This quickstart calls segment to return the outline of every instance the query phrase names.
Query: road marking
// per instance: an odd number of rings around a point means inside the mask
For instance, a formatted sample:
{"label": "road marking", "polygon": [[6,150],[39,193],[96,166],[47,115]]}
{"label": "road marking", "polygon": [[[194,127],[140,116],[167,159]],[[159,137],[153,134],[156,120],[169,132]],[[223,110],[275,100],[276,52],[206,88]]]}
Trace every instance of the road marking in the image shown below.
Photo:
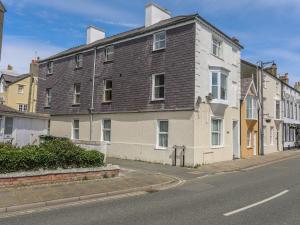
{"label": "road marking", "polygon": [[230,216],[237,213],[241,212],[254,207],[265,203],[281,196],[289,192],[289,190],[285,190],[281,192],[271,197],[270,197],[258,202],[247,206],[230,212],[223,214],[225,216]]}

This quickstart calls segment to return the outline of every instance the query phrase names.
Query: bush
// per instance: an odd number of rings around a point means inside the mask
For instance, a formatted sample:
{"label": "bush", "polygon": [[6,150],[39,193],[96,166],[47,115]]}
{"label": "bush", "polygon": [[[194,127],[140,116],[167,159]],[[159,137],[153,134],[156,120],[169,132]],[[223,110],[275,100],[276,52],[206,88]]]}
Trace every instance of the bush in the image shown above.
{"label": "bush", "polygon": [[20,148],[14,147],[10,145],[0,145],[0,173],[5,173],[21,171],[25,171],[42,169],[73,168],[79,168],[96,167],[103,166],[104,156],[103,154],[99,152],[94,150],[88,151],[80,147],[75,145],[69,140],[64,140],[56,139],[52,141],[48,141],[44,143],[39,146],[27,146]]}

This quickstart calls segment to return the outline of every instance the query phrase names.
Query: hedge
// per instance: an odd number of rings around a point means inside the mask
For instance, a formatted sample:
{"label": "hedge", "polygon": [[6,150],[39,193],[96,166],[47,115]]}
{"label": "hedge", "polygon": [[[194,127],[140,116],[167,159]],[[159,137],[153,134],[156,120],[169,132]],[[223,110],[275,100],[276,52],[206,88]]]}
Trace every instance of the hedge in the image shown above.
{"label": "hedge", "polygon": [[78,146],[74,145],[71,141],[65,140],[55,140],[51,141],[47,141],[39,146],[27,146],[20,148],[15,147],[10,145],[0,145],[0,173],[5,173],[23,171],[27,171],[43,169],[72,168],[79,168],[98,167],[103,166],[104,156],[103,154],[95,150],[86,150]]}

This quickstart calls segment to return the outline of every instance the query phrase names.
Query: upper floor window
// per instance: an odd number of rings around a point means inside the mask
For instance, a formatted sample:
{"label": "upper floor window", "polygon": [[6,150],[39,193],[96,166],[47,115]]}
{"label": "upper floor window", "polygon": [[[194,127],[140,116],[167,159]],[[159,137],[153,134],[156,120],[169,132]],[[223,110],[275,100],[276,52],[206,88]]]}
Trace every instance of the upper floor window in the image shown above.
{"label": "upper floor window", "polygon": [[114,46],[109,46],[105,48],[105,61],[113,61],[114,55]]}
{"label": "upper floor window", "polygon": [[24,85],[18,85],[18,94],[24,94]]}
{"label": "upper floor window", "polygon": [[212,39],[212,54],[218,57],[222,57],[222,41],[214,37]]}
{"label": "upper floor window", "polygon": [[152,100],[163,100],[165,97],[165,75],[163,74],[154,74],[152,77]]}
{"label": "upper floor window", "polygon": [[47,107],[50,107],[51,105],[52,93],[51,88],[47,88],[49,89],[46,89],[46,101],[45,104],[46,102],[45,106]]}
{"label": "upper floor window", "polygon": [[76,68],[81,68],[83,65],[83,54],[77,54],[75,57],[75,64]]}
{"label": "upper floor window", "polygon": [[104,80],[104,102],[108,102],[112,101],[112,80],[110,80],[106,79],[108,80]]}
{"label": "upper floor window", "polygon": [[158,50],[166,48],[166,32],[164,31],[157,33],[153,35],[153,51]]}
{"label": "upper floor window", "polygon": [[28,108],[28,105],[26,104],[18,104],[18,108],[20,112],[27,112]]}
{"label": "upper floor window", "polygon": [[257,101],[256,97],[248,95],[246,99],[247,103],[247,119],[254,120],[258,119],[257,118]]}
{"label": "upper floor window", "polygon": [[47,74],[53,74],[53,64],[54,66],[53,61],[51,61],[47,63]]}
{"label": "upper floor window", "polygon": [[212,98],[215,99],[223,100],[227,100],[228,90],[228,76],[225,72],[219,71],[214,71],[212,72],[211,73],[211,90]]}
{"label": "upper floor window", "polygon": [[276,103],[275,108],[275,117],[277,120],[281,119],[281,101],[280,100],[276,100],[275,105]]}
{"label": "upper floor window", "polygon": [[73,102],[75,104],[80,104],[80,93],[81,85],[79,84],[74,84],[74,94],[73,99],[74,97]]}

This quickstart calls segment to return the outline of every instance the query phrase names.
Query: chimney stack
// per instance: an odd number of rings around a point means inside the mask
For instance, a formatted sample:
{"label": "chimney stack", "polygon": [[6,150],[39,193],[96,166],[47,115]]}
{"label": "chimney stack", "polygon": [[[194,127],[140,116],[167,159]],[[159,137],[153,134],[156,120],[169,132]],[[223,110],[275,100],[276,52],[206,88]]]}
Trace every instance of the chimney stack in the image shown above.
{"label": "chimney stack", "polygon": [[9,64],[8,63],[7,70],[9,71],[13,71],[13,66]]}
{"label": "chimney stack", "polygon": [[38,65],[37,60],[32,60],[31,64],[30,65],[30,74],[34,77],[38,77]]}
{"label": "chimney stack", "polygon": [[299,91],[300,91],[300,81],[298,82],[296,82],[294,88]]}
{"label": "chimney stack", "polygon": [[289,84],[289,80],[288,73],[286,73],[282,76],[279,76],[279,79],[284,82],[284,83]]}
{"label": "chimney stack", "polygon": [[266,68],[265,70],[274,76],[277,77],[277,64],[273,63],[271,67]]}
{"label": "chimney stack", "polygon": [[102,30],[93,26],[89,26],[87,29],[87,44],[93,43],[94,42],[105,38],[105,32]]}
{"label": "chimney stack", "polygon": [[165,9],[164,9],[158,5],[153,3],[148,3],[150,4],[146,5],[145,14],[145,27],[147,27],[157,23],[163,20],[165,20],[171,18],[171,13]]}

